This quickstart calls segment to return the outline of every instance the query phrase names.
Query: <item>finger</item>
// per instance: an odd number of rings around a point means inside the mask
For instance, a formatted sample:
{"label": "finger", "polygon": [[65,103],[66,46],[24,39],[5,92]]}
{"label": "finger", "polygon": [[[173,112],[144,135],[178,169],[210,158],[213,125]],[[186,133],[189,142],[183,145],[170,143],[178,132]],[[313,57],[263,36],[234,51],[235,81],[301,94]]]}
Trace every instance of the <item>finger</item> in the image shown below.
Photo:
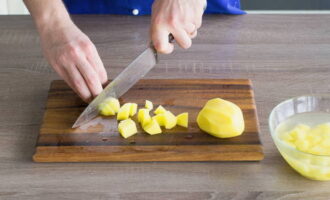
{"label": "finger", "polygon": [[186,25],[185,23],[184,30],[190,35],[196,31],[196,26],[192,23],[187,23]]}
{"label": "finger", "polygon": [[105,69],[104,65],[98,53],[96,47],[92,48],[89,56],[87,56],[87,59],[89,62],[91,64],[98,75],[102,85],[106,83],[108,79],[107,77],[107,73]]}
{"label": "finger", "polygon": [[202,23],[202,17],[203,16],[199,17],[195,20],[195,28],[198,29],[201,27]]}
{"label": "finger", "polygon": [[55,66],[53,67],[54,69],[58,74],[69,86],[71,88],[77,93],[75,90],[75,89],[68,76],[68,75],[63,67]]}
{"label": "finger", "polygon": [[68,74],[66,69],[59,64],[52,64],[53,69],[57,72],[57,73],[69,86],[76,94],[82,98],[78,93],[78,92],[75,87],[70,78],[69,74]]}
{"label": "finger", "polygon": [[189,48],[191,46],[192,42],[190,37],[187,32],[183,29],[176,29],[173,33],[172,31],[173,37],[174,35],[175,40],[179,46],[185,49]]}
{"label": "finger", "polygon": [[92,95],[85,81],[80,72],[75,65],[71,65],[63,68],[65,69],[68,75],[70,82],[77,93],[85,102],[89,102],[92,98]]}
{"label": "finger", "polygon": [[[199,29],[201,27],[202,23],[202,19],[204,11],[204,8],[200,7],[198,7],[196,11],[195,9],[195,16],[194,23],[196,27],[196,29]],[[204,6],[205,5],[207,4],[205,0]]]}
{"label": "finger", "polygon": [[170,43],[168,37],[170,33],[165,29],[156,27],[151,31],[151,38],[155,48],[160,53],[168,54],[172,52],[174,48],[174,45]]}
{"label": "finger", "polygon": [[63,75],[61,76],[63,79],[76,94],[82,99],[86,102],[88,102],[92,99],[88,98],[85,98],[82,94],[81,96],[81,92],[79,92],[72,82],[72,80],[70,78],[69,73],[68,75],[67,71],[63,70]]}
{"label": "finger", "polygon": [[194,31],[194,32],[190,34],[190,38],[192,39],[196,37],[197,35],[197,30]]}
{"label": "finger", "polygon": [[89,89],[94,97],[95,97],[103,91],[102,85],[98,75],[94,69],[90,64],[85,57],[80,57],[77,61],[77,65],[76,63],[77,68],[81,74],[85,81]]}

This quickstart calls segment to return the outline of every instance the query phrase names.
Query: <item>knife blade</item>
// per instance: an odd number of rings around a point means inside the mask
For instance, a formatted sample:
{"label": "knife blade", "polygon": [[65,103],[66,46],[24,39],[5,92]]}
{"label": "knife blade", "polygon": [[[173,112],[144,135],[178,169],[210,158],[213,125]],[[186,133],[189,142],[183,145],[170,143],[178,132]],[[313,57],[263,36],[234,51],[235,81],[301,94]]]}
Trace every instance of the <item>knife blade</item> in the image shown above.
{"label": "knife blade", "polygon": [[143,52],[131,63],[109,84],[105,88],[87,107],[80,115],[72,127],[72,128],[76,128],[88,122],[98,116],[99,111],[98,110],[98,105],[107,98],[110,97],[118,98],[128,91],[131,87],[149,72],[157,63],[157,52],[151,43],[150,48],[148,48]]}

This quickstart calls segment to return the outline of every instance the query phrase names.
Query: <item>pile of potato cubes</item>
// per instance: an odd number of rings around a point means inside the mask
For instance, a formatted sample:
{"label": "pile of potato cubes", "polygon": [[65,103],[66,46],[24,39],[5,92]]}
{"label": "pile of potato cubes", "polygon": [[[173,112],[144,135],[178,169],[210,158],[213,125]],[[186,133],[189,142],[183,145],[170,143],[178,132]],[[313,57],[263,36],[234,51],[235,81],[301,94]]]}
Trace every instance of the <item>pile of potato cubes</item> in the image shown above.
{"label": "pile of potato cubes", "polygon": [[163,106],[159,105],[154,111],[155,116],[151,116],[150,113],[154,107],[152,102],[148,100],[145,101],[145,107],[138,110],[138,105],[135,103],[126,103],[120,106],[118,99],[110,97],[103,101],[99,106],[99,113],[104,116],[113,116],[117,114],[117,120],[120,121],[118,125],[118,129],[121,135],[125,138],[127,138],[137,133],[137,129],[135,121],[131,119],[136,113],[138,114],[137,118],[143,130],[148,134],[153,135],[162,133],[161,127],[164,127],[166,129],[171,129],[178,125],[183,127],[188,128],[188,113],[186,112],[180,114],[176,116],[171,112],[165,109]]}

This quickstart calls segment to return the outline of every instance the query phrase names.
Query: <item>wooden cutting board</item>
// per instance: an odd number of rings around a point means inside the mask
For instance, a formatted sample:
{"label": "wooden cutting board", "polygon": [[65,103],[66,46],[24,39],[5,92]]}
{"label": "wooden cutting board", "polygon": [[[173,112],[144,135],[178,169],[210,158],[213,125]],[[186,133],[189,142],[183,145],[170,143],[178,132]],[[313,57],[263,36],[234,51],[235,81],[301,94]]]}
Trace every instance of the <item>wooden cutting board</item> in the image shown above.
{"label": "wooden cutting board", "polygon": [[[177,127],[171,130],[164,130],[163,134],[151,136],[145,133],[139,128],[139,133],[127,139],[122,138],[117,131],[117,121],[112,117],[104,118],[100,117],[79,129],[70,129],[73,123],[86,106],[72,90],[62,81],[57,80],[52,82],[44,116],[36,146],[36,151],[33,157],[34,162],[86,162],[109,161],[130,161],[134,162],[141,161],[257,161],[263,159],[262,146],[259,137],[259,130],[253,91],[250,81],[245,79],[235,80],[230,79],[220,80],[211,80],[155,79],[153,80],[141,80],[120,99],[120,103],[133,102],[138,103],[139,107],[143,107],[146,99],[152,101],[155,106],[162,105],[175,114],[183,112],[189,112],[189,129]],[[225,139],[216,138],[201,131],[198,127],[196,120],[198,113],[208,100],[218,97],[235,102],[243,111],[246,130],[241,136]]]}

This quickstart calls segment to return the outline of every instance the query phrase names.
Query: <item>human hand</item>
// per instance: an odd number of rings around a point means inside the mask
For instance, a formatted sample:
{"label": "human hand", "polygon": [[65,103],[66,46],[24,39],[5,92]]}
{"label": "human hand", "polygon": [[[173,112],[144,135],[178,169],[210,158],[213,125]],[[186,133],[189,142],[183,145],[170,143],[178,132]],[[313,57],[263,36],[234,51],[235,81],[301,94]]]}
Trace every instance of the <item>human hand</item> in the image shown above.
{"label": "human hand", "polygon": [[201,27],[202,21],[202,17],[206,3],[206,0],[155,0],[152,9],[151,27],[150,32],[152,42],[158,52],[168,54],[172,52],[174,48],[173,44],[168,41],[168,35],[171,33],[174,37],[177,44],[183,48],[186,49],[190,47],[192,43],[191,39],[197,36],[197,29]]}
{"label": "human hand", "polygon": [[53,27],[47,27],[40,31],[41,40],[43,52],[48,61],[53,68],[66,82],[85,102],[89,102],[100,93],[101,93],[103,89],[102,85],[107,82],[107,74],[96,48],[89,38],[77,27],[72,22],[63,26]]}

